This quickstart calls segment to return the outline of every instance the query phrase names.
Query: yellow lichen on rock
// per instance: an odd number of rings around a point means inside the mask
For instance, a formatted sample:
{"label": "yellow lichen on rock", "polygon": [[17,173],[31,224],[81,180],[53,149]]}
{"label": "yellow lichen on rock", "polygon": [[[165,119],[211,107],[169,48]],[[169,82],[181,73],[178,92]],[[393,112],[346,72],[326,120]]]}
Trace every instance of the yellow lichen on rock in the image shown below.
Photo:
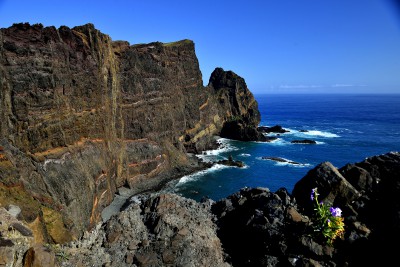
{"label": "yellow lichen on rock", "polygon": [[47,231],[51,239],[56,243],[60,243],[60,244],[68,242],[72,240],[72,237],[68,230],[65,227],[64,222],[63,224],[63,219],[60,213],[46,207],[42,207],[43,216],[43,220],[46,226]]}

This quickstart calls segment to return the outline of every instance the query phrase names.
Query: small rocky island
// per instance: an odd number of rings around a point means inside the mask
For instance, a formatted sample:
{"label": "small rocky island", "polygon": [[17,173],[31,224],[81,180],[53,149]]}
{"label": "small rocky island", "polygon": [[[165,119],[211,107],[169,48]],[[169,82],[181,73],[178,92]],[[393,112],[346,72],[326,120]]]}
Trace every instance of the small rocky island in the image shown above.
{"label": "small rocky island", "polygon": [[268,134],[271,133],[278,133],[278,134],[290,132],[289,130],[285,129],[281,126],[280,125],[276,125],[274,126],[269,127],[265,126],[259,126],[258,129],[260,132]]}
{"label": "small rocky island", "polygon": [[217,164],[220,164],[233,167],[237,167],[241,168],[245,166],[245,164],[241,161],[234,160],[232,156],[230,155],[228,159],[226,160],[221,160],[217,161]]}
{"label": "small rocky island", "polygon": [[289,160],[283,158],[277,157],[264,156],[263,158],[262,156],[262,159],[267,160],[283,163],[286,163],[296,165],[301,165],[301,163]]}
{"label": "small rocky island", "polygon": [[316,144],[318,143],[314,140],[306,139],[302,139],[304,140],[292,140],[291,143],[298,144]]}

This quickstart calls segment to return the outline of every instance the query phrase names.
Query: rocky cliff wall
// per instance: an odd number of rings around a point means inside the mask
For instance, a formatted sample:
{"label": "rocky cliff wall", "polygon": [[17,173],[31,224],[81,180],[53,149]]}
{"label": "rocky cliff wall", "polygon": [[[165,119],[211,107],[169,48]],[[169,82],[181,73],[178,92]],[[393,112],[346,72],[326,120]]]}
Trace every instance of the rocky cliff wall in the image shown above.
{"label": "rocky cliff wall", "polygon": [[233,73],[217,69],[210,80],[210,85],[204,88],[193,41],[187,40],[165,44],[157,42],[132,46],[125,41],[114,41],[108,36],[100,32],[91,24],[71,28],[65,27],[44,27],[40,24],[31,25],[26,24],[16,24],[0,31],[0,205],[15,204],[22,208],[21,217],[37,231],[36,237],[37,241],[62,243],[75,238],[99,221],[102,209],[111,202],[117,188],[125,185],[139,192],[154,188],[167,179],[191,170],[198,164],[187,156],[186,152],[199,152],[212,146],[215,135],[228,132],[226,126],[230,121],[239,121],[251,134],[250,138],[243,132],[234,139],[257,140],[261,137],[253,134],[260,119],[256,103],[243,79]]}

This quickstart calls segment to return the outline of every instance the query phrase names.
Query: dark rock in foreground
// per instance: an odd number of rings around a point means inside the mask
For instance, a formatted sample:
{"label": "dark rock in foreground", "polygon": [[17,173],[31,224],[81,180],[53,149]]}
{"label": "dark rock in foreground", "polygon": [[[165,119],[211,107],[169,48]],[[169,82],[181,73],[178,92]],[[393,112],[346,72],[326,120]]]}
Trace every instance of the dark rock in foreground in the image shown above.
{"label": "dark rock in foreground", "polygon": [[[273,193],[264,188],[247,188],[215,203],[212,207],[212,211],[216,216],[216,222],[218,226],[218,235],[226,252],[229,256],[228,261],[234,266],[389,266],[391,262],[396,262],[398,253],[396,245],[400,237],[400,156],[399,152],[395,152],[369,158],[362,162],[348,165],[338,170],[331,163],[327,162],[321,164],[312,170],[296,184],[291,195],[283,188]],[[320,195],[318,200],[342,208],[345,226],[345,234],[343,239],[335,240],[333,248],[321,241],[312,237],[313,203],[310,198],[311,190],[317,186]]]}
{"label": "dark rock in foreground", "polygon": [[305,139],[303,140],[292,140],[291,143],[298,144],[317,144],[317,142],[313,140]]}
{"label": "dark rock in foreground", "polygon": [[205,205],[176,195],[166,194],[155,194],[151,195],[142,195],[131,198],[131,202],[125,210],[114,216],[106,223],[100,226],[85,239],[75,243],[70,248],[66,250],[69,255],[70,259],[64,262],[63,266],[75,267],[83,263],[87,266],[113,266],[117,267],[142,266],[230,266],[224,259],[220,241],[216,234],[216,227],[212,221],[212,217]]}

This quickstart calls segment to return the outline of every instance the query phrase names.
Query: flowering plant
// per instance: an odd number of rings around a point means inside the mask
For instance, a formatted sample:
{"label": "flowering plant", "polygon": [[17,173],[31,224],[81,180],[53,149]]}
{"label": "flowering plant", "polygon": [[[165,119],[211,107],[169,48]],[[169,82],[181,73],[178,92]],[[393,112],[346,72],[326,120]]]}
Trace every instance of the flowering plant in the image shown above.
{"label": "flowering plant", "polygon": [[322,234],[323,238],[326,240],[328,245],[332,245],[334,240],[338,237],[342,238],[344,234],[344,224],[343,220],[344,220],[341,216],[342,212],[340,208],[336,207],[332,207],[328,205],[318,201],[318,195],[317,188],[313,188],[311,194],[311,200],[315,202],[316,206],[314,210],[316,211],[315,218],[315,222],[314,231],[318,233]]}

